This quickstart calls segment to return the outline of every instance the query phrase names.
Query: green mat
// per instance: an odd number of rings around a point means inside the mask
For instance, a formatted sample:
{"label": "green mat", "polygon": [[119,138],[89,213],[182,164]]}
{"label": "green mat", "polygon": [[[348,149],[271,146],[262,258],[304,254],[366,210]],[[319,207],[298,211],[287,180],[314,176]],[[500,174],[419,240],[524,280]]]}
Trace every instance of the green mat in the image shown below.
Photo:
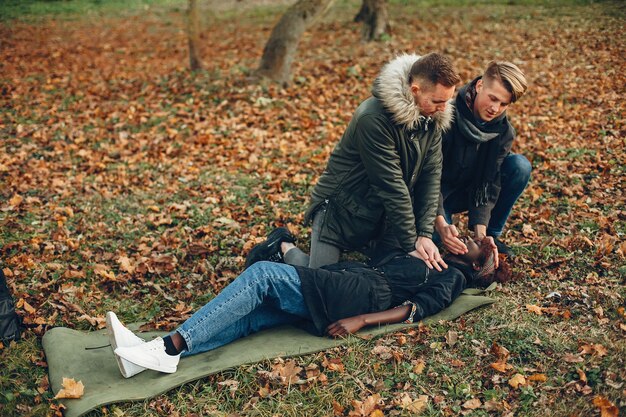
{"label": "green mat", "polygon": [[[314,336],[300,329],[288,325],[257,333],[215,350],[185,358],[180,361],[177,373],[166,374],[148,370],[126,380],[120,374],[106,335],[106,330],[86,333],[62,327],[50,329],[43,337],[43,346],[48,363],[51,388],[55,394],[60,390],[63,377],[71,378],[84,384],[84,395],[79,399],[60,400],[66,406],[65,417],[80,416],[100,406],[112,403],[147,399],[194,380],[237,366],[277,357],[295,356],[313,353],[340,345],[346,341]],[[425,319],[425,323],[454,319],[475,308],[493,303],[494,299],[481,295],[483,291],[468,288],[451,306],[437,314]],[[375,336],[415,325],[395,324],[363,330],[360,334]],[[147,332],[140,335],[147,340],[165,332]]]}

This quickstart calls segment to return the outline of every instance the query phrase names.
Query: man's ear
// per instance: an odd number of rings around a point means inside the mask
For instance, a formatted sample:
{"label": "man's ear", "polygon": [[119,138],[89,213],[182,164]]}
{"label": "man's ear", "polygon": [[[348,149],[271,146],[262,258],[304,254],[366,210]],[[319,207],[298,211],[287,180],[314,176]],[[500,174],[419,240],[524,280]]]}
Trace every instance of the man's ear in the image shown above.
{"label": "man's ear", "polygon": [[477,271],[479,271],[481,268],[481,266],[480,266],[475,262],[472,263],[472,268]]}
{"label": "man's ear", "polygon": [[479,79],[476,83],[475,87],[477,92],[482,90],[483,86],[483,79]]}
{"label": "man's ear", "polygon": [[421,89],[419,85],[415,82],[413,82],[410,88],[413,95],[413,96],[417,96],[421,91]]}

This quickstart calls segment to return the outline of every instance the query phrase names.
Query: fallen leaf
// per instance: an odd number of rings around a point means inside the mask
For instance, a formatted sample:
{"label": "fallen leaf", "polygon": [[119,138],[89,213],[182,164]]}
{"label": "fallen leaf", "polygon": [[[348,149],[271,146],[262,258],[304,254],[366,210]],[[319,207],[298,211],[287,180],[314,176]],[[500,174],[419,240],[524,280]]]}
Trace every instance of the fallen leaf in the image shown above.
{"label": "fallen leaf", "polygon": [[451,330],[447,333],[446,337],[446,342],[450,347],[454,346],[457,343],[458,339],[458,333]]}
{"label": "fallen leaf", "polygon": [[429,398],[427,395],[421,395],[416,399],[412,399],[406,392],[402,397],[400,401],[400,407],[410,413],[414,415],[418,414],[425,409],[428,404]]}
{"label": "fallen leaf", "polygon": [[333,411],[335,416],[340,416],[344,415],[344,413],[345,407],[344,407],[339,403],[335,400],[333,400]]}
{"label": "fallen leaf", "polygon": [[491,347],[490,352],[494,355],[500,359],[506,359],[509,355],[510,354],[509,350],[502,346],[494,342]]}
{"label": "fallen leaf", "polygon": [[610,401],[606,397],[600,396],[596,396],[593,400],[593,404],[600,409],[601,417],[618,417],[619,413],[619,409]]}
{"label": "fallen leaf", "polygon": [[502,361],[493,362],[495,363],[490,364],[490,367],[499,372],[504,373],[505,373],[507,369],[512,367],[512,366],[507,364],[504,360],[500,360]]}
{"label": "fallen leaf", "polygon": [[265,398],[269,396],[271,392],[271,391],[268,384],[261,386],[257,392],[261,398]]}
{"label": "fallen leaf", "polygon": [[125,272],[127,272],[131,274],[135,271],[135,266],[133,266],[130,259],[126,256],[120,256],[117,261],[120,265],[120,269]]}
{"label": "fallen leaf", "polygon": [[602,357],[608,354],[607,350],[603,345],[590,343],[592,344],[585,344],[580,347],[580,355],[586,355],[590,354],[594,356],[597,356]]}
{"label": "fallen leaf", "polygon": [[354,400],[352,401],[352,405],[355,409],[349,413],[349,417],[371,417],[373,412],[378,409],[378,405],[382,400],[380,394],[376,394],[367,397],[364,401]]}
{"label": "fallen leaf", "polygon": [[23,199],[23,197],[17,194],[13,195],[9,200],[9,205],[14,208],[16,208],[22,203]]}
{"label": "fallen leaf", "polygon": [[425,367],[425,361],[423,360],[418,360],[415,364],[413,368],[413,372],[416,374],[422,374],[423,371]]}
{"label": "fallen leaf", "polygon": [[326,369],[332,371],[342,373],[345,371],[345,367],[340,358],[332,358],[330,359],[325,359],[322,364]]}
{"label": "fallen leaf", "polygon": [[522,227],[522,234],[526,237],[533,237],[537,236],[537,233],[535,232],[530,224],[524,224]]}
{"label": "fallen leaf", "polygon": [[474,399],[471,399],[462,404],[462,407],[466,409],[476,409],[481,407],[483,405],[482,404],[481,400],[477,398],[472,398]]}
{"label": "fallen leaf", "polygon": [[289,360],[284,365],[280,364],[274,366],[274,370],[284,379],[286,385],[292,384],[296,382],[298,378],[298,373],[303,369],[298,366],[294,360]]}
{"label": "fallen leaf", "polygon": [[93,268],[94,273],[98,276],[100,276],[112,281],[116,281],[116,277],[114,273],[113,272],[109,270],[107,266],[102,264],[95,264]]}
{"label": "fallen leaf", "polygon": [[16,308],[21,308],[29,314],[34,314],[36,311],[36,309],[23,299],[19,299],[16,305]]}
{"label": "fallen leaf", "polygon": [[390,359],[393,357],[392,349],[386,346],[376,346],[370,351],[374,354],[379,356],[380,358],[385,360]]}
{"label": "fallen leaf", "polygon": [[526,378],[529,380],[527,381],[540,382],[546,382],[547,380],[547,376],[544,374],[534,374]]}
{"label": "fallen leaf", "polygon": [[515,389],[516,389],[521,386],[525,386],[526,384],[526,380],[524,376],[518,373],[517,373],[508,381],[509,385]]}
{"label": "fallen leaf", "polygon": [[210,253],[211,252],[210,248],[206,245],[199,243],[193,243],[188,246],[188,253],[191,255],[206,255]]}
{"label": "fallen leaf", "polygon": [[570,363],[579,363],[584,362],[584,360],[581,356],[572,354],[565,354],[563,358],[564,361]]}
{"label": "fallen leaf", "polygon": [[450,363],[451,365],[458,368],[461,367],[465,366],[466,362],[456,359],[454,359],[450,361]]}
{"label": "fallen leaf", "polygon": [[64,399],[62,398],[70,399],[74,399],[81,398],[84,393],[84,386],[81,380],[77,382],[72,378],[67,378],[63,377],[62,383],[62,387],[59,391],[54,398],[57,399]]}
{"label": "fallen leaf", "polygon": [[488,400],[490,401],[486,401],[484,405],[484,409],[487,411],[502,411],[506,408],[502,401]]}
{"label": "fallen leaf", "polygon": [[538,315],[542,315],[543,313],[543,311],[542,307],[530,304],[527,304],[526,307],[529,312],[532,312]]}

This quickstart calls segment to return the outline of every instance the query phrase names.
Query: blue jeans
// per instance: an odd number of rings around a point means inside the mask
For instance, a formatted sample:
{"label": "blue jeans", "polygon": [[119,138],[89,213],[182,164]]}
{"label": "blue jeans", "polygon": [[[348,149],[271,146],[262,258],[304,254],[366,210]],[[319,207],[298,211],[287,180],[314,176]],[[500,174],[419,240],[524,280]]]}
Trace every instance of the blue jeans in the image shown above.
{"label": "blue jeans", "polygon": [[214,298],[195,313],[176,330],[184,339],[188,348],[182,355],[187,356],[211,350],[258,331],[268,328],[311,318],[302,294],[300,278],[294,267],[285,264],[262,261],[254,264],[246,270]]}
{"label": "blue jeans", "polygon": [[[487,235],[497,237],[501,235],[506,222],[516,201],[524,190],[530,178],[532,167],[527,158],[522,155],[512,153],[504,158],[501,167],[501,190],[496,204],[492,210],[490,220],[487,226]],[[468,197],[465,190],[455,190],[443,202],[446,221],[452,225],[452,214],[463,212],[467,210],[467,205]]]}

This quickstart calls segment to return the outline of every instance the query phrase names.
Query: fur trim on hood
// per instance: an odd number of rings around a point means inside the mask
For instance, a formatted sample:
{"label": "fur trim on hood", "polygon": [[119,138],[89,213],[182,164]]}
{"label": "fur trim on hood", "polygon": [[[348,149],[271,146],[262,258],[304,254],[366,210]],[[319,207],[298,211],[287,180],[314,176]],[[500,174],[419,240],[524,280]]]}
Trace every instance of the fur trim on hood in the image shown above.
{"label": "fur trim on hood", "polygon": [[402,54],[393,59],[384,66],[375,81],[372,90],[372,94],[379,99],[387,110],[392,113],[394,121],[399,124],[404,125],[411,130],[418,128],[421,124],[426,122],[430,119],[435,122],[435,128],[442,131],[446,131],[450,126],[452,122],[454,112],[452,102],[448,104],[443,112],[438,112],[433,116],[427,118],[420,115],[420,110],[415,101],[410,89],[409,78],[410,71],[413,64],[420,56],[413,54]]}

